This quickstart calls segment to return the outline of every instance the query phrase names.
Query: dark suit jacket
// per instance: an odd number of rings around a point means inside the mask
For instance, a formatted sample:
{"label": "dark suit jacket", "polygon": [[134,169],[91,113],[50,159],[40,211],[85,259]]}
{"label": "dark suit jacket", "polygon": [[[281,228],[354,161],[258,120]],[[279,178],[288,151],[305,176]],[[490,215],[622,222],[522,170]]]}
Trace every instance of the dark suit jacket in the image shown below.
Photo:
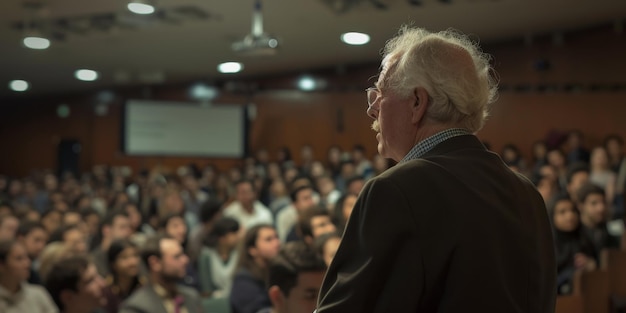
{"label": "dark suit jacket", "polygon": [[[120,307],[119,313],[167,313],[162,301],[159,295],[155,291],[151,284],[147,284],[132,294]],[[178,288],[179,293],[184,297],[184,303],[189,313],[199,313],[203,312],[201,300],[196,290],[183,286],[179,285]]]}
{"label": "dark suit jacket", "polygon": [[552,234],[545,206],[541,197],[529,181],[509,170],[497,155],[486,150],[474,135],[465,135],[446,140],[419,159],[401,163],[368,182],[361,193],[350,218],[337,254],[329,268],[320,292],[317,313],[346,312],[434,312],[553,313],[556,293],[556,269]]}

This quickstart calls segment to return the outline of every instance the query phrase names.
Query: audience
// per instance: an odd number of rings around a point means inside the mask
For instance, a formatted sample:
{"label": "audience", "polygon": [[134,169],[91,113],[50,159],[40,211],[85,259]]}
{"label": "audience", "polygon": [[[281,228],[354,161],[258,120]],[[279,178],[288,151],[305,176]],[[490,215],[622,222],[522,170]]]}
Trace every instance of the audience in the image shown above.
{"label": "audience", "polygon": [[591,183],[605,190],[605,199],[608,205],[612,206],[616,190],[616,182],[617,176],[611,169],[607,152],[604,147],[597,147],[592,150],[590,162],[590,172],[589,179]]}
{"label": "audience", "polygon": [[624,153],[624,143],[622,138],[616,135],[610,135],[605,138],[604,146],[608,153],[611,169],[617,176],[615,190],[616,190],[615,197],[614,206],[616,210],[614,216],[616,218],[624,218],[624,208],[626,204],[624,200],[624,194],[626,190],[626,157]]}
{"label": "audience", "polygon": [[539,169],[543,166],[547,164],[547,146],[545,141],[540,140],[534,142],[532,146],[531,165],[532,163],[532,172],[530,173],[531,177],[536,177],[539,173]]}
{"label": "audience", "polygon": [[39,223],[30,221],[23,222],[18,229],[17,236],[18,241],[23,245],[26,250],[27,254],[31,261],[30,270],[30,274],[28,282],[34,284],[41,284],[41,279],[39,276],[39,256],[45,247],[48,240],[48,235],[43,226]]}
{"label": "audience", "polygon": [[11,240],[15,238],[20,223],[16,216],[9,214],[0,216],[0,240]]}
{"label": "audience", "polygon": [[132,234],[129,217],[124,211],[119,210],[115,210],[106,215],[100,227],[100,242],[98,246],[94,248],[91,254],[92,257],[100,275],[104,277],[108,276],[110,272],[106,255],[112,240],[129,239]]}
{"label": "audience", "polygon": [[258,224],[265,224],[263,223],[273,224],[273,219],[272,214],[268,208],[257,199],[256,190],[252,181],[248,180],[240,180],[235,184],[236,196],[236,200],[234,201],[224,209],[224,216],[233,218],[237,220],[241,226],[243,230],[250,228]]}
{"label": "audience", "polygon": [[591,241],[596,255],[600,255],[601,250],[608,248],[618,248],[620,243],[620,238],[610,233],[607,227],[607,218],[608,214],[604,190],[592,184],[586,184],[580,188],[577,197],[577,204],[580,211],[580,218],[583,230],[585,234]]}
{"label": "audience", "polygon": [[582,230],[580,222],[580,215],[573,201],[566,195],[556,199],[552,205],[548,208],[550,215],[554,231],[554,237],[556,248],[557,272],[557,287],[560,294],[566,294],[570,292],[572,280],[575,271],[581,269],[592,270],[596,268],[598,256],[591,242]]}
{"label": "audience", "polygon": [[64,244],[70,251],[78,253],[87,253],[87,245],[84,232],[78,225],[65,225],[56,230],[50,237],[50,242],[60,242]]}
{"label": "audience", "polygon": [[299,226],[300,236],[305,243],[311,247],[314,245],[314,241],[323,234],[336,232],[336,227],[332,220],[331,213],[326,208],[319,206],[313,206],[306,209],[299,218]]}
{"label": "audience", "polygon": [[566,189],[568,197],[576,203],[578,193],[581,187],[589,183],[589,173],[590,175],[589,167],[584,163],[577,163],[572,165],[568,171],[567,176],[567,184]]}
{"label": "audience", "polygon": [[342,232],[345,227],[353,209],[356,203],[358,196],[357,194],[349,193],[344,195],[337,201],[333,210],[334,220],[335,218],[335,223]]}
{"label": "audience", "polygon": [[567,174],[567,161],[563,151],[557,148],[552,148],[554,149],[549,150],[547,154],[547,161],[548,165],[552,166],[555,171],[556,177],[557,186],[561,192],[566,189],[567,179],[566,180]]}
{"label": "audience", "polygon": [[327,267],[331,264],[334,257],[338,249],[341,242],[341,236],[336,232],[329,232],[321,235],[315,239],[315,248],[318,254],[322,259],[325,263]]}
{"label": "audience", "polygon": [[228,297],[232,283],[232,279],[237,261],[238,257],[237,245],[239,241],[238,233],[240,228],[238,222],[231,218],[222,218],[216,222],[208,235],[206,242],[206,246],[202,248],[198,262],[198,267],[202,293],[207,296],[217,298]]}
{"label": "audience", "polygon": [[336,189],[335,182],[330,175],[326,174],[317,178],[316,185],[320,197],[319,204],[325,207],[330,211],[334,206],[337,201],[341,196],[341,192]]}
{"label": "audience", "polygon": [[[165,215],[161,221],[159,228],[159,233],[163,234],[170,238],[175,240],[184,248],[186,243],[187,233],[187,226],[181,213],[171,212]],[[191,262],[187,262],[184,276],[180,283],[188,287],[200,290],[200,282],[195,265]]]}
{"label": "audience", "polygon": [[34,312],[49,313],[58,312],[58,310],[48,293],[40,286],[27,283],[30,273],[30,266],[31,262],[26,249],[21,243],[15,240],[7,239],[9,240],[0,240],[0,312],[5,313],[26,313]]}
{"label": "audience", "polygon": [[255,313],[262,309],[270,308],[271,304],[266,288],[266,281],[268,273],[268,267],[270,260],[278,254],[280,247],[280,243],[276,231],[271,225],[265,224],[259,224],[247,230],[240,246],[239,255],[239,260],[233,281],[232,289],[229,298],[231,309],[233,313]]}
{"label": "audience", "polygon": [[578,130],[572,130],[568,135],[565,144],[566,145],[565,149],[567,152],[567,162],[570,164],[579,162],[588,163],[590,162],[590,153],[583,145],[584,138],[583,133]]}
{"label": "audience", "polygon": [[213,200],[208,200],[201,205],[199,214],[200,226],[190,232],[187,244],[187,254],[192,262],[196,262],[206,240],[213,227],[213,225],[220,217],[223,204],[221,201]]}
{"label": "audience", "polygon": [[[234,312],[256,312],[263,309],[273,312],[297,312],[313,308],[306,295],[301,298],[303,306],[294,306],[299,294],[300,279],[292,286],[272,281],[272,264],[289,264],[288,251],[313,250],[328,267],[341,241],[340,234],[349,218],[358,194],[368,179],[387,170],[391,162],[377,155],[370,159],[363,145],[354,145],[350,151],[337,146],[330,147],[324,160],[315,159],[312,146],[302,147],[298,160],[293,160],[288,148],[280,151],[280,159],[270,160],[268,150],[258,148],[253,155],[242,160],[240,165],[223,171],[209,163],[203,168],[193,164],[174,169],[159,166],[133,173],[117,167],[97,166],[85,173],[53,175],[51,170],[34,170],[29,176],[18,178],[0,175],[0,240],[16,243],[7,249],[10,256],[25,254],[30,261],[17,263],[0,260],[0,301],[6,301],[38,289],[27,283],[57,286],[50,295],[63,312],[91,312],[95,309],[111,312],[139,312],[145,309],[163,312],[174,309],[181,298],[186,306],[200,309],[198,291],[205,300],[227,303]],[[589,146],[591,153],[584,146],[582,133],[574,131],[562,140],[541,139],[533,144],[530,158],[526,159],[520,148],[512,144],[501,147],[503,161],[513,169],[530,178],[536,185],[550,209],[559,259],[559,293],[571,292],[571,274],[576,271],[597,268],[601,249],[618,248],[624,227],[624,186],[626,182],[626,162],[622,137],[608,135],[601,146]],[[150,241],[153,248],[143,269],[137,247],[145,247]],[[21,265],[28,268],[28,276],[13,276]],[[300,275],[295,265],[289,277],[283,276],[284,281]],[[295,241],[286,245],[274,263],[281,242]],[[106,280],[99,279],[90,271],[94,266]],[[92,261],[83,260],[90,246]],[[9,276],[4,274],[8,267],[15,268]],[[318,292],[311,284],[308,295]],[[64,306],[63,303],[78,303],[77,307]],[[38,288],[43,297],[49,292]],[[21,311],[12,306],[7,312]],[[163,239],[155,243],[153,237]],[[148,274],[150,282],[141,274]],[[83,278],[94,283],[81,282]]]}
{"label": "audience", "polygon": [[297,240],[298,238],[295,228],[295,226],[300,215],[308,208],[316,204],[313,187],[305,182],[302,186],[294,187],[290,194],[291,204],[279,212],[276,221],[276,228],[281,242]]}
{"label": "audience", "polygon": [[309,246],[301,242],[293,242],[285,245],[280,251],[277,257],[274,258],[269,266],[268,275],[269,296],[272,306],[269,308],[260,312],[283,313],[310,313],[315,310],[317,299],[326,269],[325,264]]}
{"label": "audience", "polygon": [[178,283],[186,276],[186,268],[189,262],[179,241],[163,235],[157,235],[147,239],[140,255],[149,274],[149,282],[131,295],[120,307],[119,313],[161,313],[180,312],[184,309],[188,312],[202,312],[202,307],[199,295],[194,289],[182,286]]}
{"label": "audience", "polygon": [[111,243],[107,252],[107,262],[110,274],[105,278],[106,286],[104,293],[107,300],[105,311],[108,313],[117,313],[119,309],[120,304],[132,294],[136,290],[145,284],[145,280],[140,274],[140,259],[138,247],[132,241],[121,239],[116,240]]}
{"label": "audience", "polygon": [[106,298],[104,294],[105,283],[102,277],[99,275],[95,266],[84,253],[78,255],[63,257],[55,262],[52,266],[48,275],[44,277],[45,286],[61,313],[92,313],[93,311],[106,305]]}

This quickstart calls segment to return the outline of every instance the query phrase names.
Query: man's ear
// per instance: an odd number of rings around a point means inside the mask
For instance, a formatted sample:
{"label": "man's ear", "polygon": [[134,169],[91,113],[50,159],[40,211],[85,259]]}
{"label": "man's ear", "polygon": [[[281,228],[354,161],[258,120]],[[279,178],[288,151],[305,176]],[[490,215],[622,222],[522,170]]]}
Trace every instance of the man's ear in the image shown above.
{"label": "man's ear", "polygon": [[425,89],[421,87],[416,87],[413,92],[414,92],[415,101],[412,108],[412,113],[411,120],[413,124],[419,124],[424,117],[426,113],[427,109],[429,105],[429,97],[428,93]]}
{"label": "man's ear", "polygon": [[280,312],[284,302],[284,297],[279,287],[275,285],[270,287],[268,291],[269,297],[272,303],[272,306]]}

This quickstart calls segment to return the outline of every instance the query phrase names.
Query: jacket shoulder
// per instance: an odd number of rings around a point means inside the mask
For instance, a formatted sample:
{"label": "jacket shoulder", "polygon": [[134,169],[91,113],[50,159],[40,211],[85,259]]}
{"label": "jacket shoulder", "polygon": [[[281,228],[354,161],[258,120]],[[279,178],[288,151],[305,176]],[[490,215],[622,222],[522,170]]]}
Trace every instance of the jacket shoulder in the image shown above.
{"label": "jacket shoulder", "polygon": [[178,285],[177,288],[179,293],[185,296],[186,297],[199,298],[199,293],[194,289],[193,288],[181,285]]}
{"label": "jacket shoulder", "polygon": [[120,306],[121,309],[129,309],[133,311],[143,312],[145,307],[148,303],[152,303],[154,301],[151,290],[149,290],[150,286],[143,286],[131,294]]}

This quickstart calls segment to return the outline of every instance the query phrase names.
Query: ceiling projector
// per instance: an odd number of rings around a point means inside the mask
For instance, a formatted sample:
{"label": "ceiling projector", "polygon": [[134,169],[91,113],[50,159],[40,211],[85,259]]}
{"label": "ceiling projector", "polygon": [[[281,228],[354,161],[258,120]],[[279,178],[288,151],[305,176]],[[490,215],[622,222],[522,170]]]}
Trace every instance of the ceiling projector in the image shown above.
{"label": "ceiling projector", "polygon": [[276,54],[279,43],[278,39],[263,31],[263,18],[261,10],[261,4],[260,0],[255,1],[255,7],[253,11],[252,20],[252,32],[243,39],[232,44],[232,49],[240,54],[256,56],[268,55],[272,55]]}
{"label": "ceiling projector", "polygon": [[247,55],[273,55],[277,53],[278,43],[279,45],[278,39],[265,33],[258,35],[247,35],[243,40],[236,42],[232,44],[232,49],[236,52]]}

